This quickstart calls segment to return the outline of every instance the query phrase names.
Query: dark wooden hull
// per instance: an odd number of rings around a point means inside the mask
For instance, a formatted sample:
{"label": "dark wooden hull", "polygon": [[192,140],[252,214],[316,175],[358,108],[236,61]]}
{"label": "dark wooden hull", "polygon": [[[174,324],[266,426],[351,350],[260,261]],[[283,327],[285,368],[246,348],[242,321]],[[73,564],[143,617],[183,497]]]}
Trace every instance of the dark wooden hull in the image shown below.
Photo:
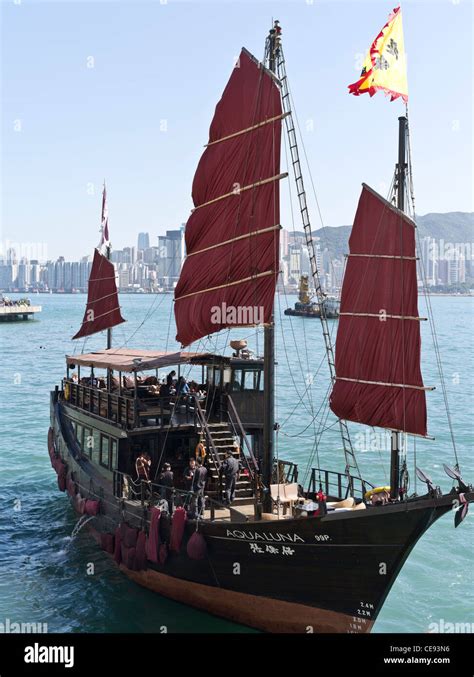
{"label": "dark wooden hull", "polygon": [[[434,498],[427,496],[412,501],[364,510],[333,513],[326,516],[254,522],[221,522],[201,521],[197,527],[207,543],[207,557],[201,560],[190,559],[186,549],[187,541],[197,528],[194,521],[188,521],[180,553],[170,553],[164,565],[148,563],[147,570],[135,571],[120,565],[123,572],[137,583],[163,595],[240,623],[270,632],[369,632],[395,579],[414,545],[435,520],[452,508],[453,494]],[[112,533],[123,520],[121,503],[113,494],[111,484],[98,474],[90,462],[74,458],[67,439],[58,404],[52,406],[52,424],[56,445],[77,485],[87,494],[92,486],[92,496],[101,498],[101,512],[92,522],[94,535],[100,540],[100,532]],[[129,526],[142,528],[144,508],[127,504],[126,520]]]}

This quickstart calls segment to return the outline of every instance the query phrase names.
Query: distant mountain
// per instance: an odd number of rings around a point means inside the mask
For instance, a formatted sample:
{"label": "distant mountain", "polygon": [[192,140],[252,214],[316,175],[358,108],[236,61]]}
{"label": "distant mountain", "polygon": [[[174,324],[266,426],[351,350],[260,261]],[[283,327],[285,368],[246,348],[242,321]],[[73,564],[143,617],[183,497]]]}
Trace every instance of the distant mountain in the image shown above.
{"label": "distant mountain", "polygon": [[431,236],[438,240],[443,238],[445,242],[458,243],[469,243],[474,241],[474,235],[473,231],[474,221],[474,213],[456,212],[450,212],[448,213],[431,213],[421,216],[416,219],[420,237]]}
{"label": "distant mountain", "polygon": [[[431,236],[438,240],[442,239],[447,243],[469,243],[474,242],[474,212],[451,212],[447,213],[430,213],[416,217],[420,238]],[[326,227],[313,231],[313,235],[320,238],[320,245],[323,250],[327,248],[332,258],[342,258],[348,251],[348,241],[352,227],[346,225],[337,227]],[[296,231],[295,235],[303,235],[303,231]]]}

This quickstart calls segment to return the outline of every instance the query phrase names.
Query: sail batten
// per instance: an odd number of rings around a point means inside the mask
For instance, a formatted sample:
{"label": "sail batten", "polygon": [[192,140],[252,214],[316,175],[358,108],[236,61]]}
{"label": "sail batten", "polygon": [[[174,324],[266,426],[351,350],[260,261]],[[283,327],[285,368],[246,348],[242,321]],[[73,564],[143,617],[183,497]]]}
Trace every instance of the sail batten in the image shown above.
{"label": "sail batten", "polygon": [[115,276],[115,270],[113,264],[95,248],[92,267],[89,279],[87,304],[81,327],[72,339],[76,339],[109,329],[125,321],[121,315]]}
{"label": "sail batten", "polygon": [[[275,288],[279,270],[279,182],[288,175],[280,172],[280,150],[282,111],[280,92],[277,79],[251,55],[243,49],[216,109],[210,128],[209,140],[199,162],[193,182],[192,194],[194,206],[185,231],[186,257],[175,292],[175,312],[177,328],[177,340],[184,346],[226,327],[263,325],[271,321]],[[231,309],[236,312],[215,313],[216,308]]]}
{"label": "sail batten", "polygon": [[410,218],[364,184],[349,242],[349,253],[342,291],[335,360],[336,378],[330,398],[331,409],[340,419],[426,436],[427,421],[425,391],[432,389],[423,385],[420,364],[421,341],[419,316],[414,223]]}

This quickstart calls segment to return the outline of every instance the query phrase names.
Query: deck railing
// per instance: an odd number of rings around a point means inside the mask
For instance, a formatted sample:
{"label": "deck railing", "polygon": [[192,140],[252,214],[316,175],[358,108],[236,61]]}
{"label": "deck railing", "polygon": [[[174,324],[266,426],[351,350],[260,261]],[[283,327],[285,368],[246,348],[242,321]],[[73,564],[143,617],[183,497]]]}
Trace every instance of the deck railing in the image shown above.
{"label": "deck railing", "polygon": [[274,463],[272,478],[272,482],[281,484],[284,483],[297,483],[298,479],[298,465],[294,462],[282,460],[278,459],[277,461],[275,458]]}
{"label": "deck railing", "polygon": [[77,383],[64,379],[63,384],[63,398],[69,403],[79,408],[116,423],[126,429],[145,427],[152,425],[159,427],[170,425],[173,418],[173,425],[194,424],[196,416],[194,402],[190,397],[185,399],[178,397],[142,396],[136,397],[122,393],[113,393],[99,388]]}
{"label": "deck railing", "polygon": [[[166,499],[170,488],[155,482],[140,480],[134,481],[130,475],[114,469],[113,474],[113,493],[116,498],[127,500],[136,500],[140,501],[143,508],[148,507]],[[210,513],[210,518],[215,520],[216,510],[223,509],[230,510],[230,515],[231,521],[248,521],[247,515],[234,508],[230,508],[222,503],[204,494],[204,509],[208,506]],[[171,490],[174,507],[182,506],[187,510],[196,510],[198,494],[191,491],[182,490],[173,487]]]}
{"label": "deck railing", "polygon": [[326,496],[340,500],[347,498],[351,495],[355,498],[363,498],[366,492],[375,487],[371,483],[357,476],[350,476],[350,478],[344,473],[317,468],[312,468],[307,493],[317,493],[321,487]]}

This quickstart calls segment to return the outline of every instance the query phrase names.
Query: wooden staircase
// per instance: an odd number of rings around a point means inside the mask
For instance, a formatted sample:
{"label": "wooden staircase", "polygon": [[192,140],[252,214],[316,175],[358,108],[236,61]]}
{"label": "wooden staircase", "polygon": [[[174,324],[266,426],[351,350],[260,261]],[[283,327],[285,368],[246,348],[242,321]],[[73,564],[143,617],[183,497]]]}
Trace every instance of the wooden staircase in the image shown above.
{"label": "wooden staircase", "polygon": [[[224,479],[219,483],[219,466],[225,459],[225,453],[229,450],[235,458],[239,458],[239,454],[234,447],[234,440],[232,430],[229,423],[211,423],[207,422],[207,435],[210,439],[206,447],[208,452],[207,459],[207,465],[209,476],[209,481],[206,493],[209,497],[219,501],[223,499]],[[236,485],[235,498],[231,506],[248,505],[254,503],[254,495],[251,477],[241,473]],[[215,454],[211,452],[215,450]]]}

